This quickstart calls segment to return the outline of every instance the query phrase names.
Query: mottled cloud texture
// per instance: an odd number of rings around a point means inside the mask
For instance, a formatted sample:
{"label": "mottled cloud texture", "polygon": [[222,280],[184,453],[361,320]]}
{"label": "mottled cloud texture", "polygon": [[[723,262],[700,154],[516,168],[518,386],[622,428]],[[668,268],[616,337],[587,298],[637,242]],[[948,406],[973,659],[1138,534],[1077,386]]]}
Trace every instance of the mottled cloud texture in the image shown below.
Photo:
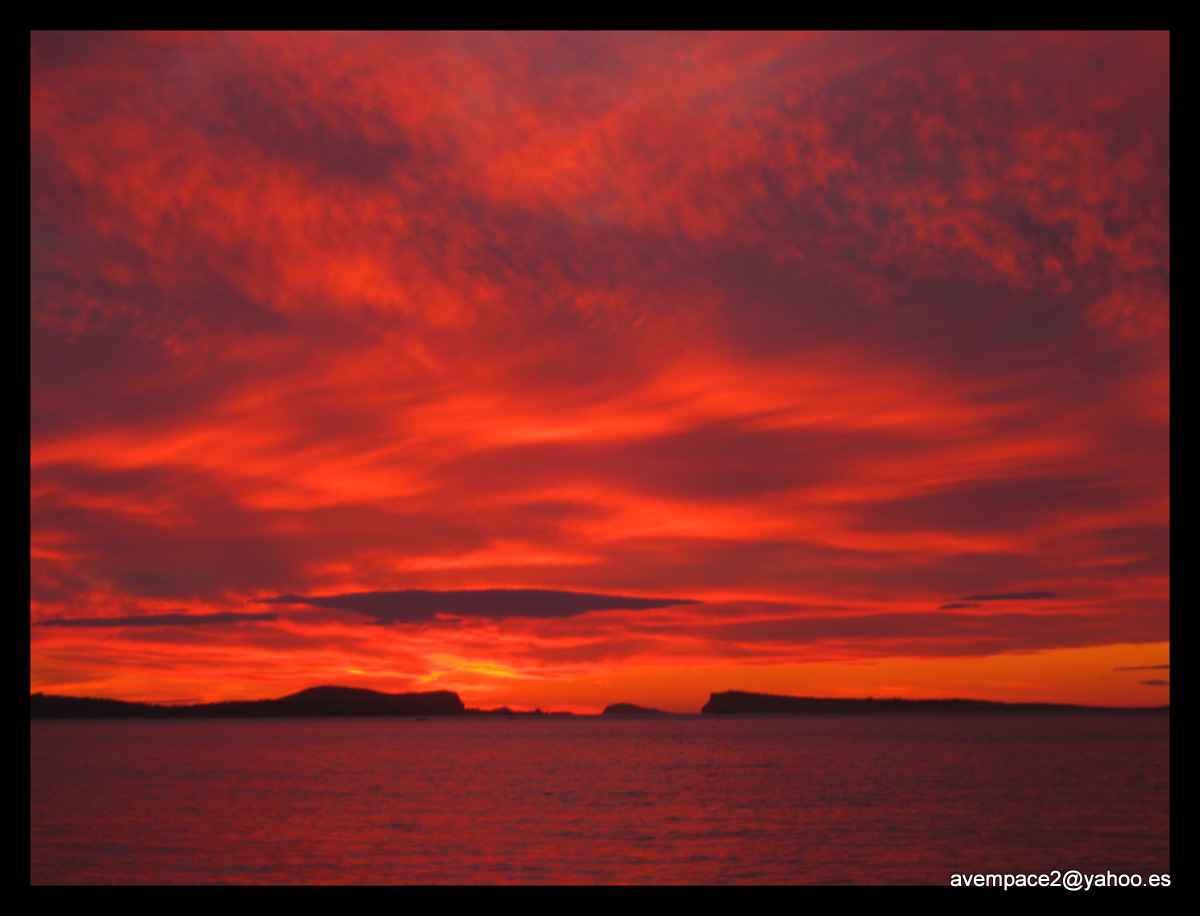
{"label": "mottled cloud texture", "polygon": [[[323,682],[460,691],[468,703],[597,708],[617,699],[694,712],[714,689],[1143,703],[1136,685],[1096,675],[1165,658],[1169,636],[1169,36],[1159,33],[478,34],[103,33],[31,35],[31,624],[31,660],[31,689],[138,698],[264,696]],[[418,610],[356,615],[312,597],[245,627],[247,603],[272,598],[503,589],[630,596],[641,603],[525,615]],[[128,622],[178,613],[206,626]]]}
{"label": "mottled cloud texture", "polygon": [[186,626],[233,623],[251,621],[274,621],[278,619],[277,614],[265,613],[248,613],[223,612],[206,614],[192,614],[184,613],[139,615],[119,617],[55,618],[38,621],[39,626],[73,627],[141,627]]}

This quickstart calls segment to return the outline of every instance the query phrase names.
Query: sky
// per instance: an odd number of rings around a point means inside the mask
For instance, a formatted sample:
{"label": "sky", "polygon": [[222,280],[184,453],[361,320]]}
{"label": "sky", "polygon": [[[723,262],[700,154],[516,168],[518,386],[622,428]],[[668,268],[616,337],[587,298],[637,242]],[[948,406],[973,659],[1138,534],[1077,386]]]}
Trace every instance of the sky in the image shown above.
{"label": "sky", "polygon": [[395,692],[455,689],[468,706],[595,711],[616,701],[695,713],[714,690],[824,696],[967,697],[1137,706],[1169,703],[1169,36],[1164,33],[532,33],[102,33],[31,34],[31,691],[170,702],[271,697],[330,682]]}

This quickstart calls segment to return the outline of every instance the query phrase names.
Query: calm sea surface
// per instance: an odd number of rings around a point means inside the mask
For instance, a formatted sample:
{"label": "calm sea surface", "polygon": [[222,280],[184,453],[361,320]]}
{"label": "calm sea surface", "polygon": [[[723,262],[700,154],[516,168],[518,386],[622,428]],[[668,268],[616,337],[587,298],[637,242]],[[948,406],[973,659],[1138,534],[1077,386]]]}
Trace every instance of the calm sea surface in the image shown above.
{"label": "calm sea surface", "polygon": [[31,883],[948,883],[951,873],[1067,870],[1169,874],[1169,717],[917,715],[886,716],[684,717],[650,720],[592,718],[135,721],[31,721]]}

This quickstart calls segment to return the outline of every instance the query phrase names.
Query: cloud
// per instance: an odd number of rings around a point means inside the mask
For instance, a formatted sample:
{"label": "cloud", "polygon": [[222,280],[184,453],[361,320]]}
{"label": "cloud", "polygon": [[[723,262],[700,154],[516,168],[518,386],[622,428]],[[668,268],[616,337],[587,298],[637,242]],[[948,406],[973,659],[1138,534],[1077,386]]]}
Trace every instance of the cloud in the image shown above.
{"label": "cloud", "polygon": [[1078,478],[1032,476],[1026,479],[960,483],[937,493],[875,503],[863,512],[863,523],[874,530],[1010,531],[1026,529],[1044,520],[1059,517],[1076,517],[1083,511],[1112,510],[1127,504],[1133,493],[1119,481]]}
{"label": "cloud", "polygon": [[1170,669],[1170,664],[1160,664],[1162,665],[1138,666],[1129,666],[1117,667],[1112,670],[1119,671],[1152,670]]}
{"label": "cloud", "polygon": [[1056,596],[1055,592],[1035,591],[1029,592],[967,595],[956,600],[963,602],[1000,601],[1015,600],[1042,600],[1052,598]]}
{"label": "cloud", "polygon": [[1169,681],[1165,680],[1152,679],[1138,682],[1142,685],[1149,686],[1169,686]]}
{"label": "cloud", "polygon": [[190,626],[278,620],[278,615],[271,613],[251,613],[225,612],[202,614],[180,613],[155,614],[119,617],[55,618],[36,622],[39,626],[62,627],[135,627]]}
{"label": "cloud", "polygon": [[614,610],[641,610],[700,603],[689,599],[654,599],[537,589],[497,589],[436,591],[411,589],[322,596],[286,595],[258,600],[260,603],[302,605],[348,611],[372,617],[380,623],[431,621],[440,615],[494,619],[519,618],[552,618],[571,617],[591,611]]}
{"label": "cloud", "polygon": [[800,617],[776,617],[743,622],[726,622],[708,626],[694,625],[690,633],[719,640],[729,640],[750,652],[767,650],[775,646],[794,653],[799,646],[834,645],[851,654],[884,655],[901,652],[927,656],[981,655],[1058,646],[1085,645],[1116,639],[1126,626],[1119,616],[1071,613],[1022,613],[968,614],[893,611],[882,613],[817,614]]}
{"label": "cloud", "polygon": [[[267,595],[301,601],[273,626],[31,626],[31,666],[45,686],[78,681],[80,671],[191,671],[164,695],[231,692],[247,670],[331,678],[353,669],[427,678],[476,663],[539,667],[538,678],[596,682],[626,661],[811,659],[816,644],[859,659],[1166,641],[1170,599],[1170,37],[1168,33],[183,33],[31,33],[31,620],[118,620],[145,609],[207,615]],[[789,610],[746,611],[750,601],[828,610],[821,622],[790,623]],[[611,605],[626,593],[700,598],[705,604]],[[456,622],[382,632],[361,622],[433,621],[441,613]],[[594,609],[554,595],[604,595]],[[1004,684],[1027,683],[1016,656]],[[715,619],[747,629],[705,632]]]}

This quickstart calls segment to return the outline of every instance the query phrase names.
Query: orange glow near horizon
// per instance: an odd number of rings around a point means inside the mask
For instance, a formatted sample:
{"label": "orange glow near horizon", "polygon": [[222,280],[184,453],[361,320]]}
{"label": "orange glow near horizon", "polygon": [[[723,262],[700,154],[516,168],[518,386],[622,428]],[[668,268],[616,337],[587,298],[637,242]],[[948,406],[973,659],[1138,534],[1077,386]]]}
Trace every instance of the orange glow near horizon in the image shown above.
{"label": "orange glow near horizon", "polygon": [[[1169,37],[1165,34],[714,34],[33,33],[31,45],[31,691],[170,702],[271,697],[330,682],[391,691],[455,689],[469,706],[596,711],[616,701],[695,713],[711,691],[734,689],[801,695],[947,697],[1138,706],[1169,704]],[[464,591],[531,588],[549,595],[537,612]],[[455,594],[441,610],[413,609],[408,589]],[[570,603],[579,592],[622,598],[599,610]]]}

